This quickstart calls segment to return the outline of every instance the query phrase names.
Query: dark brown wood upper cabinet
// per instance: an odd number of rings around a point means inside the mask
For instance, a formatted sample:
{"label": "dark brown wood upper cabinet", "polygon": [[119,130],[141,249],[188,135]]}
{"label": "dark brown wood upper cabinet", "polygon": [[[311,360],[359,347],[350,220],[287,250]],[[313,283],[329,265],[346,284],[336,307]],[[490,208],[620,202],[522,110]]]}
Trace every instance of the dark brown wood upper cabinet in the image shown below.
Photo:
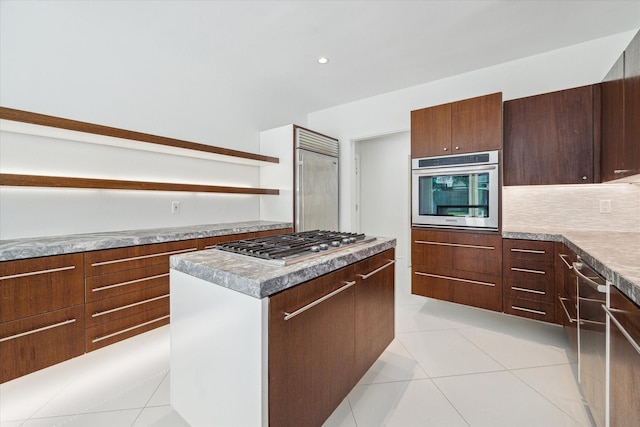
{"label": "dark brown wood upper cabinet", "polygon": [[602,181],[609,181],[626,177],[632,175],[640,174],[640,32],[638,32],[627,48],[618,59],[602,82]]}
{"label": "dark brown wood upper cabinet", "polygon": [[436,156],[491,150],[498,150],[502,148],[502,93],[495,93],[487,95],[460,101],[412,111],[411,116],[411,153],[413,158]]}
{"label": "dark brown wood upper cabinet", "polygon": [[594,118],[599,119],[599,101],[599,87],[591,85],[508,101],[504,103],[504,185],[537,185],[591,183],[599,181],[599,167],[594,167],[594,154],[599,146],[599,138],[594,138],[596,125]]}
{"label": "dark brown wood upper cabinet", "polygon": [[640,32],[638,32],[627,48],[619,58],[605,77],[602,83],[601,113],[602,129],[602,152],[601,165],[603,182],[622,178],[633,175],[640,174]]}
{"label": "dark brown wood upper cabinet", "polygon": [[608,181],[620,178],[619,174],[624,168],[624,52],[619,58],[605,77],[601,85],[601,115],[602,145],[601,168],[602,181]]}

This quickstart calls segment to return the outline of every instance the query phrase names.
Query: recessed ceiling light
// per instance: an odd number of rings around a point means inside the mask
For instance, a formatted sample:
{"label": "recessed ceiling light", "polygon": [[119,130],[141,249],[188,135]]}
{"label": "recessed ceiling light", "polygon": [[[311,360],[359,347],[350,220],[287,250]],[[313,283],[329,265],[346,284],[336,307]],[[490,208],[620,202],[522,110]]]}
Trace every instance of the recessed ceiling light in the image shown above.
{"label": "recessed ceiling light", "polygon": [[327,64],[329,61],[329,59],[325,57],[322,57],[322,56],[318,58],[317,61],[320,64]]}

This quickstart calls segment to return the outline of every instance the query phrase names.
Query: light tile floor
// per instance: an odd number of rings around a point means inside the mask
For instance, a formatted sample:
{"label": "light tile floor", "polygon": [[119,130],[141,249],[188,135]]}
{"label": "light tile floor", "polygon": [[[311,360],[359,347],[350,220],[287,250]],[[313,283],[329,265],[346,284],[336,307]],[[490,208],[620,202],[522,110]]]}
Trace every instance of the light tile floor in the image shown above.
{"label": "light tile floor", "polygon": [[[325,427],[346,426],[368,427],[389,426],[447,426],[500,427],[526,426],[539,427],[574,426],[593,427],[576,384],[576,362],[570,352],[563,330],[555,326],[429,299],[415,298],[396,306],[396,338],[327,421]],[[170,407],[169,376],[169,327],[167,326],[0,385],[0,427],[42,427],[46,426],[83,427],[155,426],[180,427],[189,425]]]}

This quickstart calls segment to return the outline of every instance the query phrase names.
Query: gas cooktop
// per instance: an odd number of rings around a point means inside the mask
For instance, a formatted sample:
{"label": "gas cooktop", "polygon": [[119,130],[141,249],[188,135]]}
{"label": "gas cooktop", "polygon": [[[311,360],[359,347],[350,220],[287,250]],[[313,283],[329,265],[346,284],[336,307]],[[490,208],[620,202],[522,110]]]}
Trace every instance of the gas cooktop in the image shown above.
{"label": "gas cooktop", "polygon": [[368,238],[363,234],[318,230],[275,235],[222,243],[215,246],[216,249],[257,258],[274,261],[282,265],[286,265],[329,253],[355,245],[374,241],[375,237]]}

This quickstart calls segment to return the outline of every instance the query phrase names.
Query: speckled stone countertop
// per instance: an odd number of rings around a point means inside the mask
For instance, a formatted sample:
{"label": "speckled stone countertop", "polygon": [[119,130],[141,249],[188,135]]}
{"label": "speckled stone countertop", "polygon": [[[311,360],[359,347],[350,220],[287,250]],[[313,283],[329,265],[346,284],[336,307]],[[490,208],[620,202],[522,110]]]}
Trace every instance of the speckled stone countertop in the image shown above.
{"label": "speckled stone countertop", "polygon": [[240,233],[245,233],[292,227],[292,223],[264,221],[250,221],[246,222],[225,223],[163,228],[82,234],[36,238],[31,238],[8,240],[0,240],[0,261],[6,261],[81,252],[167,242],[209,237]]}
{"label": "speckled stone countertop", "polygon": [[639,306],[640,304],[640,232],[590,231],[568,230],[534,229],[529,228],[521,230],[510,228],[501,232],[504,238],[533,240],[556,241],[562,242],[579,256],[596,271],[620,290]]}
{"label": "speckled stone countertop", "polygon": [[275,293],[323,275],[395,247],[396,239],[379,237],[374,241],[351,246],[311,259],[295,263],[287,266],[277,265],[269,261],[214,249],[185,254],[175,255],[170,258],[170,265],[173,269],[207,281],[245,294],[257,298],[267,297]]}

